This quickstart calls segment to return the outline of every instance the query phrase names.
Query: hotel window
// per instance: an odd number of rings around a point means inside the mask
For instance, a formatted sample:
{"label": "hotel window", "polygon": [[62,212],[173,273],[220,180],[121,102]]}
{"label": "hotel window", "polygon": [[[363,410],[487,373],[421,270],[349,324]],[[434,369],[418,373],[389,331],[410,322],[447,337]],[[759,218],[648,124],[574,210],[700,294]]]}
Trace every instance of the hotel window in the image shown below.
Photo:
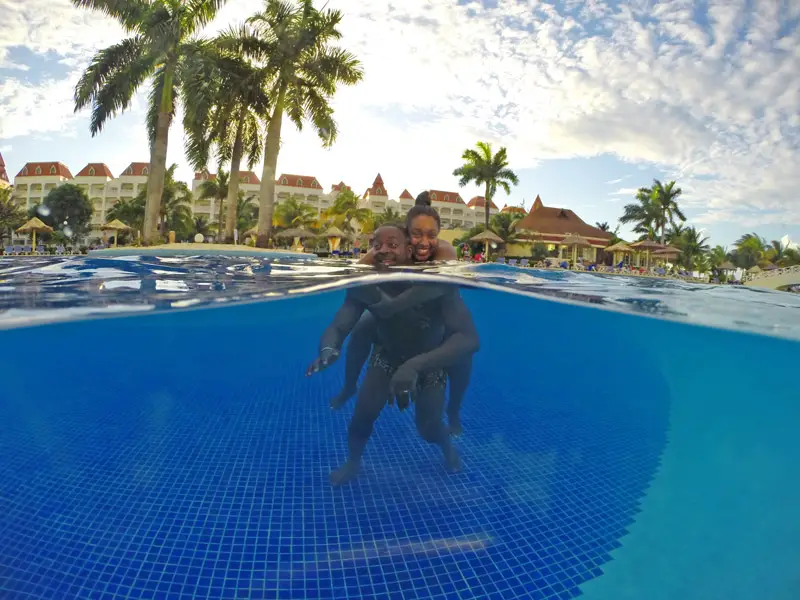
{"label": "hotel window", "polygon": [[297,186],[302,187],[303,185],[302,179],[298,178],[296,184]]}
{"label": "hotel window", "polygon": [[145,166],[142,170],[142,175],[149,175],[149,169],[146,167]]}
{"label": "hotel window", "polygon": [[50,175],[54,175],[58,172],[57,171],[55,166],[51,166],[50,171]]}
{"label": "hotel window", "polygon": [[41,167],[37,167],[35,171],[36,176],[37,175],[41,175],[42,173]]}
{"label": "hotel window", "polygon": [[91,167],[88,172],[89,176],[95,176],[95,169],[92,167]]}
{"label": "hotel window", "polygon": [[285,177],[281,179],[281,184],[284,185],[288,185],[288,181]]}
{"label": "hotel window", "polygon": [[245,184],[249,184],[249,176],[248,178],[247,176],[243,178],[242,181]]}
{"label": "hotel window", "polygon": [[438,198],[437,197],[436,193],[431,193],[430,196],[431,200],[435,200],[434,201]]}
{"label": "hotel window", "polygon": [[312,187],[321,187],[316,180],[313,180],[312,183]]}
{"label": "hotel window", "polygon": [[445,195],[444,200],[444,202],[449,202],[449,195]]}
{"label": "hotel window", "polygon": [[124,173],[126,175],[132,175],[132,168],[130,167],[126,169]]}
{"label": "hotel window", "polygon": [[22,171],[22,176],[26,176],[28,175],[28,171],[27,167],[24,167]]}

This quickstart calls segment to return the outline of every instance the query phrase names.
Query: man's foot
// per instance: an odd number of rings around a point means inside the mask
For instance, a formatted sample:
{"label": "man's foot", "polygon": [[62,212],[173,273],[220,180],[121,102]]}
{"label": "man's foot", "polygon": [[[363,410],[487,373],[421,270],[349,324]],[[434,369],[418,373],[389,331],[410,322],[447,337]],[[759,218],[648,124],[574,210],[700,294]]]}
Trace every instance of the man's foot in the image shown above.
{"label": "man's foot", "polygon": [[360,468],[358,463],[348,461],[330,474],[329,479],[331,485],[336,486],[342,485],[356,478],[358,475]]}
{"label": "man's foot", "polygon": [[445,451],[445,465],[448,471],[452,473],[455,473],[460,471],[462,467],[460,456],[455,447],[451,446]]}
{"label": "man's foot", "polygon": [[463,432],[463,428],[458,414],[448,414],[448,423],[450,435],[454,437],[460,437]]}
{"label": "man's foot", "polygon": [[337,410],[343,407],[347,402],[356,392],[356,388],[343,388],[341,392],[335,397],[330,401],[330,406],[332,410]]}

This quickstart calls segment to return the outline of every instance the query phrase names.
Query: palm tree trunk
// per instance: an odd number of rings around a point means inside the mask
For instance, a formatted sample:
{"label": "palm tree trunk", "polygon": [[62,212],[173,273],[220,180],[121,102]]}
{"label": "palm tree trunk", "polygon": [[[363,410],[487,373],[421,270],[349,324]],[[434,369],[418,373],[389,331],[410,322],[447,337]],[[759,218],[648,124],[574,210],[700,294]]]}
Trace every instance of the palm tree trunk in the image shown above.
{"label": "palm tree trunk", "polygon": [[490,187],[489,182],[486,182],[485,187],[485,226],[486,230],[489,230],[490,212],[490,202],[489,193]]}
{"label": "palm tree trunk", "polygon": [[265,153],[265,157],[260,190],[260,205],[256,246],[263,248],[267,247],[272,231],[272,220],[274,212],[275,192],[275,182],[277,163],[280,146],[280,138],[286,90],[285,85],[279,90],[273,113],[268,126]]}
{"label": "palm tree trunk", "polygon": [[161,199],[163,194],[168,142],[168,134],[172,116],[167,112],[161,111],[158,115],[155,139],[151,149],[150,171],[147,184],[147,192],[146,213],[144,225],[144,235],[145,243],[153,243],[157,241]]}
{"label": "palm tree trunk", "polygon": [[236,135],[232,152],[227,201],[227,214],[224,241],[229,244],[233,243],[234,231],[237,221],[237,207],[239,184],[239,172],[241,161],[243,154],[243,134],[244,108],[240,112]]}

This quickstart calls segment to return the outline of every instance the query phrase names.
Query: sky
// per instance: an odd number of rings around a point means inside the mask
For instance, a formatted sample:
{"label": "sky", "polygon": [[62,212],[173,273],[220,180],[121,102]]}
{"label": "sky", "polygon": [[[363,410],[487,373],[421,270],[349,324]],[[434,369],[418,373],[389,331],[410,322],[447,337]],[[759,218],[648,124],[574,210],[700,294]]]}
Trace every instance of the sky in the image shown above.
{"label": "sky", "polygon": [[[452,171],[461,164],[460,153],[480,140],[507,147],[510,163],[521,180],[508,197],[500,190],[495,203],[530,206],[538,193],[545,205],[572,208],[587,222],[609,222],[613,227],[637,188],[655,179],[678,181],[688,224],[704,230],[711,243],[729,246],[743,233],[756,231],[771,241],[786,234],[800,242],[800,3],[795,0],[630,0],[329,0],[328,6],[344,11],[341,45],[358,56],[366,73],[361,85],[339,89],[333,103],[341,133],[332,149],[322,149],[314,133],[285,123],[278,172],[316,176],[326,190],[342,179],[357,192],[367,189],[379,171],[392,198],[407,187],[414,195],[424,188],[459,191],[466,200],[482,191],[472,186],[460,190]],[[72,6],[69,0],[0,0],[4,20],[0,42],[0,145],[11,179],[27,161],[62,161],[75,173],[88,162],[106,162],[116,175],[131,162],[149,160],[144,123],[146,87],[142,89],[129,110],[110,122],[96,138],[89,135],[88,112],[74,113],[72,95],[75,83],[95,51],[123,39],[123,32],[112,20]],[[203,35],[210,35],[260,10],[261,0],[229,0]],[[171,129],[168,161],[180,164],[179,177],[189,182],[193,175],[183,156],[183,133],[178,118]]]}

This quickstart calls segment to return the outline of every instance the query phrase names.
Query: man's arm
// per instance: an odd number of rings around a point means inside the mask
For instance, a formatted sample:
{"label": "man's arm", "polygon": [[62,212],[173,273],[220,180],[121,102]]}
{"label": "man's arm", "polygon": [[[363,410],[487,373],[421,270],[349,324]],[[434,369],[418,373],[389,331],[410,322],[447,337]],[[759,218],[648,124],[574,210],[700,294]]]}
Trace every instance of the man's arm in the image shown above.
{"label": "man's arm", "polygon": [[356,298],[352,290],[348,290],[343,304],[337,312],[331,323],[323,333],[320,340],[319,349],[321,353],[325,349],[332,349],[339,352],[344,341],[357,324],[367,305],[361,300]]}
{"label": "man's arm", "polygon": [[478,351],[480,346],[479,339],[469,310],[461,298],[457,289],[453,289],[442,298],[442,314],[446,331],[450,333],[449,337],[437,348],[429,352],[418,355],[407,361],[403,366],[407,366],[418,372],[435,370],[447,367],[454,364],[463,358]]}
{"label": "man's arm", "polygon": [[363,255],[358,262],[358,264],[362,264],[373,265],[375,264],[374,259],[374,252],[370,247],[370,250]]}
{"label": "man's arm", "polygon": [[416,283],[397,296],[393,297],[381,292],[381,299],[378,303],[369,305],[369,310],[378,316],[383,318],[387,318],[393,315],[416,306],[433,300],[452,292],[453,286],[446,284],[440,284]]}

